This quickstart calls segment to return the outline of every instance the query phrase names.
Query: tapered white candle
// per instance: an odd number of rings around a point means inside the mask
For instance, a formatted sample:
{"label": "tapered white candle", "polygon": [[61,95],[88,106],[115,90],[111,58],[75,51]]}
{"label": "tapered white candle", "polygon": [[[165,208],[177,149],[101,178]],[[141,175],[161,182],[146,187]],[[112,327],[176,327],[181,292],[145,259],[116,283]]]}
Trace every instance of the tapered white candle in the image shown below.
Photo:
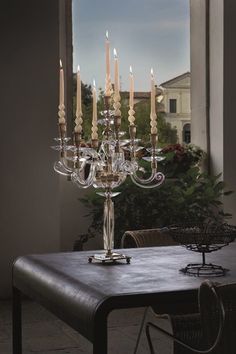
{"label": "tapered white candle", "polygon": [[76,105],[76,116],[75,123],[74,132],[77,133],[81,134],[82,130],[82,125],[83,121],[82,116],[82,110],[81,91],[81,78],[80,71],[80,67],[78,64],[77,73],[77,86]]}
{"label": "tapered white candle", "polygon": [[80,67],[78,64],[77,73],[77,93],[76,110],[76,114],[77,114],[81,112],[82,112],[81,95],[81,80],[80,71]]}
{"label": "tapered white candle", "polygon": [[151,69],[151,111],[150,116],[151,134],[157,134],[157,119],[155,103],[155,85],[154,78],[153,69]]}
{"label": "tapered white candle", "polygon": [[64,105],[64,72],[62,64],[62,62],[60,59],[60,80],[59,97],[59,105]]}
{"label": "tapered white candle", "polygon": [[115,48],[114,49],[114,64],[115,62],[114,71],[114,90],[115,95],[119,95],[119,66],[117,52]]}
{"label": "tapered white candle", "polygon": [[132,68],[130,65],[130,89],[129,102],[129,106],[132,107],[133,107],[134,103],[134,80]]}
{"label": "tapered white candle", "polygon": [[114,106],[113,104],[114,110],[114,115],[117,117],[121,117],[121,113],[120,108],[121,106],[120,101],[119,84],[119,66],[117,52],[115,48],[114,50],[114,88]]}
{"label": "tapered white candle", "polygon": [[111,96],[111,83],[110,66],[110,44],[109,40],[108,31],[106,31],[106,40],[105,44],[106,62],[106,71],[105,88],[105,96]]}
{"label": "tapered white candle", "polygon": [[65,119],[65,113],[64,96],[64,72],[62,64],[62,62],[60,59],[60,67],[59,84],[59,105],[58,118],[58,122],[61,126],[61,128],[63,124],[65,129],[66,120]]}
{"label": "tapered white candle", "polygon": [[110,44],[109,40],[108,31],[106,31],[106,75],[109,76],[110,76]]}
{"label": "tapered white candle", "polygon": [[154,90],[155,86],[154,77],[153,68],[151,68],[151,113],[154,113],[155,111],[155,101]]}
{"label": "tapered white candle", "polygon": [[134,125],[135,118],[134,116],[135,112],[133,108],[134,102],[134,80],[132,68],[130,65],[130,88],[129,103],[128,120],[130,124],[130,125]]}
{"label": "tapered white candle", "polygon": [[96,87],[95,80],[93,80],[93,91],[92,89],[93,97],[93,110],[92,127],[92,140],[96,140],[98,139],[98,135],[97,130],[98,132],[97,121],[97,102]]}

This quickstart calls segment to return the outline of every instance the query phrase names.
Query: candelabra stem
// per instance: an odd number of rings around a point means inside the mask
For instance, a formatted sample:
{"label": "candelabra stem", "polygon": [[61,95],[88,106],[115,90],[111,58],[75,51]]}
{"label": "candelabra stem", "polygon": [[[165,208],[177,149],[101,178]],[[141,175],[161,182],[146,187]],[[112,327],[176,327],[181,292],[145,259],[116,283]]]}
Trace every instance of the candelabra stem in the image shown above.
{"label": "candelabra stem", "polygon": [[103,234],[104,248],[104,253],[95,254],[95,255],[89,257],[88,259],[90,263],[94,260],[101,261],[102,263],[109,262],[114,262],[120,260],[125,260],[129,265],[131,257],[123,254],[122,253],[118,253],[113,251],[114,243],[114,204],[112,200],[112,193],[110,188],[107,188],[105,193],[104,212]]}
{"label": "candelabra stem", "polygon": [[108,190],[106,193],[106,198],[104,202],[104,216],[103,229],[103,233],[104,249],[107,256],[109,256],[112,254],[112,250],[114,246],[114,204],[111,198],[110,192]]}
{"label": "candelabra stem", "polygon": [[129,125],[129,131],[131,142],[131,159],[133,160],[135,156],[134,146],[134,142],[136,134],[136,125],[132,124],[134,125]]}

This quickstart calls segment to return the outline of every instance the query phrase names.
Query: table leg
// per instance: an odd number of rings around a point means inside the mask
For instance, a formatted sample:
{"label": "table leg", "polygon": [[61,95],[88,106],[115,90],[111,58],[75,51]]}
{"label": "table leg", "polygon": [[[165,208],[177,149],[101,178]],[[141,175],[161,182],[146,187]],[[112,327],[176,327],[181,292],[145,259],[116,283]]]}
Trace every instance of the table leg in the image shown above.
{"label": "table leg", "polygon": [[102,320],[100,323],[100,325],[96,326],[95,327],[95,335],[93,343],[93,354],[108,354],[107,341],[107,322],[105,319],[104,323]]}
{"label": "table leg", "polygon": [[22,331],[21,310],[21,293],[17,288],[13,287],[13,291],[12,312],[12,328],[13,348],[13,354],[22,354]]}

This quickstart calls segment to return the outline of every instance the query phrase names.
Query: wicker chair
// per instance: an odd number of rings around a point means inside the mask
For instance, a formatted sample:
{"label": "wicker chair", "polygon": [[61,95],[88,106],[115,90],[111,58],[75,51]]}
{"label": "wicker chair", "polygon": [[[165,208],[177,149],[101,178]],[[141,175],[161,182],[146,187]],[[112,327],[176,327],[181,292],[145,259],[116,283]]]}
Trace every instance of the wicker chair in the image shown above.
{"label": "wicker chair", "polygon": [[[173,334],[171,334],[153,322],[147,322],[143,321],[143,327],[145,327],[150,353],[155,354],[154,348],[151,337],[156,330],[174,341],[174,354],[185,354],[197,353],[208,354],[236,354],[236,284],[218,285],[206,280],[201,285],[199,291],[199,313],[191,315],[169,316],[171,321]],[[157,320],[158,323],[158,315]]]}
{"label": "wicker chair", "polygon": [[178,242],[174,241],[165,228],[161,229],[155,228],[157,229],[148,229],[140,230],[126,231],[122,237],[121,242],[121,247],[124,248],[129,248],[148,247],[163,246],[176,245],[177,243]]}
{"label": "wicker chair", "polygon": [[[153,247],[164,246],[176,245],[178,244],[170,235],[167,229],[163,228],[157,228],[155,229],[146,229],[140,230],[126,231],[122,237],[121,242],[121,248],[125,248]],[[139,341],[142,331],[143,324],[145,320],[146,314],[148,309],[147,307],[144,311],[143,319],[142,323],[140,327],[138,339],[134,350],[134,354],[136,354],[138,349]],[[161,323],[169,323],[169,316],[164,314],[160,315],[155,315]]]}

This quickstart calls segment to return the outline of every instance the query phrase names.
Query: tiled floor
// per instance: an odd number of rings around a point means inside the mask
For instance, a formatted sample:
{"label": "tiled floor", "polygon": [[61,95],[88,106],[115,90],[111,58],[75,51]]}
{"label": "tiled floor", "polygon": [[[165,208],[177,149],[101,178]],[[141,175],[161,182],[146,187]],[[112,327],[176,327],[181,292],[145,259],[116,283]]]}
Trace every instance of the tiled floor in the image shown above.
{"label": "tiled floor", "polygon": [[[27,300],[23,304],[23,354],[31,354],[35,353],[42,354],[79,354],[81,353],[92,354],[92,344],[73,330],[37,304]],[[109,353],[116,354],[132,354],[134,349],[139,327],[144,309],[131,309],[125,310],[113,311],[109,317],[109,329],[108,338]],[[12,354],[11,337],[11,305],[10,301],[0,301],[0,354]],[[164,338],[156,337],[158,354],[171,354],[171,343],[168,343]],[[141,344],[137,354],[147,354],[148,352],[145,336],[142,336]]]}

